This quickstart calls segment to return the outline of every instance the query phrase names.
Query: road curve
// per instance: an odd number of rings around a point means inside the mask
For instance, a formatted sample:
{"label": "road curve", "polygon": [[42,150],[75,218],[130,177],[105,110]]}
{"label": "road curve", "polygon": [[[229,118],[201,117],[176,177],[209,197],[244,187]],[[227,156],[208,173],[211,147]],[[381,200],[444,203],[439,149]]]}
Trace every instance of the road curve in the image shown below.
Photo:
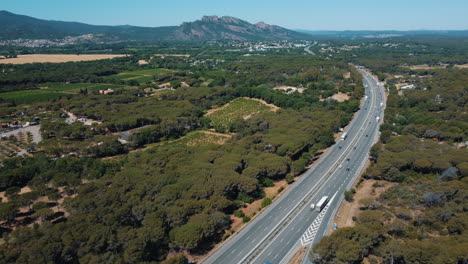
{"label": "road curve", "polygon": [[[221,264],[254,263],[286,263],[290,258],[300,247],[313,245],[330,230],[331,221],[334,214],[342,201],[344,192],[348,189],[359,175],[368,157],[369,150],[378,138],[378,131],[383,115],[385,100],[383,89],[371,75],[362,69],[358,69],[362,75],[366,90],[366,96],[361,104],[361,108],[346,129],[348,137],[344,140],[338,140],[317,162],[314,166],[304,173],[300,179],[294,183],[278,199],[240,231],[202,262],[206,264],[217,263]],[[320,198],[325,195],[333,198],[323,214],[309,208],[311,203],[317,203]],[[309,262],[306,258],[305,263]]]}

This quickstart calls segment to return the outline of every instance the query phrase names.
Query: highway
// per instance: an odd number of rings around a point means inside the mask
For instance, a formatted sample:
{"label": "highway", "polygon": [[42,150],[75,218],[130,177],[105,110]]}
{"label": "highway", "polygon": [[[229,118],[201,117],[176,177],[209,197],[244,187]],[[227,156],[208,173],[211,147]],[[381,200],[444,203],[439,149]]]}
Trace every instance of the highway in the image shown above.
{"label": "highway", "polygon": [[[366,91],[366,97],[362,99],[361,107],[350,124],[345,129],[347,136],[344,140],[339,139],[323,156],[276,200],[237,234],[230,239],[203,262],[207,264],[216,263],[225,264],[236,263],[287,263],[294,253],[302,247],[309,247],[318,241],[329,231],[333,224],[332,219],[343,198],[344,192],[349,189],[361,172],[368,158],[368,153],[371,147],[377,141],[379,128],[383,115],[385,102],[384,91],[373,77],[362,69],[358,69],[362,75]],[[324,209],[320,212],[310,209],[311,203],[316,203],[324,196],[329,196],[330,201]],[[303,263],[310,263],[306,258]]]}

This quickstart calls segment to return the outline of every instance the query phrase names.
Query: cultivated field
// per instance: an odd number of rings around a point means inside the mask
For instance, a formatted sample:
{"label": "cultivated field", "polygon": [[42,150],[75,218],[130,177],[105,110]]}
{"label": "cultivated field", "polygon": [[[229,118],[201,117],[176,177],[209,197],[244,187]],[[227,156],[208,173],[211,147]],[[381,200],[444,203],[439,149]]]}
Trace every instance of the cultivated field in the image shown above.
{"label": "cultivated field", "polygon": [[140,83],[149,82],[153,80],[153,76],[157,76],[169,73],[174,71],[167,69],[142,69],[144,70],[140,70],[124,72],[106,77],[106,79],[117,79],[126,81],[130,80],[134,80]]}
{"label": "cultivated field", "polygon": [[20,55],[16,58],[0,59],[0,64],[15,64],[38,63],[59,63],[68,62],[87,61],[108,59],[127,56],[122,54],[85,54],[81,55],[65,54],[30,54],[26,55]]}

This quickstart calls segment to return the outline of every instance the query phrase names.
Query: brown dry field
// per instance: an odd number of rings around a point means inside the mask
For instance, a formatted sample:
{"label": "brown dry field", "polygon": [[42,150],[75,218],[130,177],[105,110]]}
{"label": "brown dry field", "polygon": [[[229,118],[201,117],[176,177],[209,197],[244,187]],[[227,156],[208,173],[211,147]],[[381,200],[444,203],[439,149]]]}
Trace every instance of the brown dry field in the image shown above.
{"label": "brown dry field", "polygon": [[16,58],[0,59],[0,64],[15,64],[38,63],[59,63],[68,62],[87,61],[108,59],[127,56],[122,54],[85,54],[81,55],[65,54],[30,54],[26,55],[20,55]]}

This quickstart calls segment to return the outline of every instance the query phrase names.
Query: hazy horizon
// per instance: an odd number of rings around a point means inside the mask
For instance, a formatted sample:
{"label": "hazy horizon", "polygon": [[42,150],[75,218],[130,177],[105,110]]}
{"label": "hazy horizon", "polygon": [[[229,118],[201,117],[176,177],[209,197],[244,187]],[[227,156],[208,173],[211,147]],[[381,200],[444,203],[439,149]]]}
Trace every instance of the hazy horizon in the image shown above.
{"label": "hazy horizon", "polygon": [[372,30],[378,31],[391,30],[403,31],[422,30],[468,30],[468,19],[466,15],[468,8],[468,1],[455,0],[442,2],[435,0],[424,1],[420,0],[410,1],[397,0],[383,3],[368,0],[354,1],[332,0],[325,3],[316,1],[291,0],[286,3],[278,0],[268,1],[254,1],[241,0],[234,2],[207,0],[200,3],[187,0],[176,0],[162,4],[158,1],[142,0],[137,0],[132,3],[123,0],[109,1],[97,1],[83,0],[79,2],[70,2],[54,0],[35,1],[29,0],[18,0],[3,3],[1,9],[14,13],[42,19],[78,22],[96,25],[129,25],[146,27],[175,26],[199,19],[204,15],[233,16],[254,23],[261,21],[291,29],[317,31]]}

